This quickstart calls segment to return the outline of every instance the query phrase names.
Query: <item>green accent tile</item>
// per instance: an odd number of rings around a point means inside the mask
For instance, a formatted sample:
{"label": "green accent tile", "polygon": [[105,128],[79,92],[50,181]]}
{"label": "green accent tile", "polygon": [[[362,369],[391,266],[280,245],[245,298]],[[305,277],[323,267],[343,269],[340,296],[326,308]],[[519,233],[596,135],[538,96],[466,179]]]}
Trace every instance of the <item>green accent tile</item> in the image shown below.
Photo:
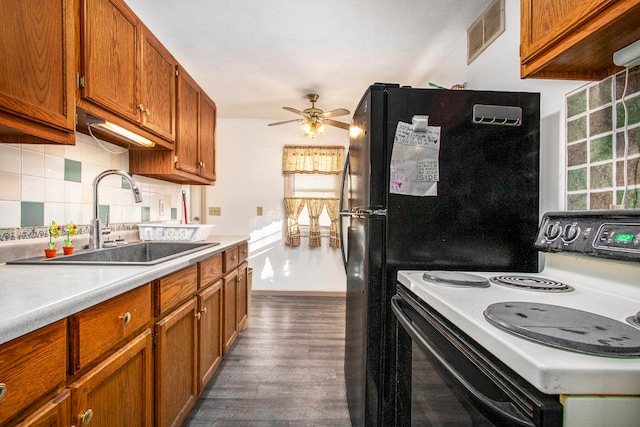
{"label": "green accent tile", "polygon": [[[640,91],[640,66],[637,66],[630,69],[626,94],[632,94]],[[622,71],[616,75],[616,98],[617,100],[621,99],[624,92],[625,84],[625,75],[626,71]]]}
{"label": "green accent tile", "polygon": [[171,208],[171,218],[172,220],[176,220],[177,218],[177,208]]}
{"label": "green accent tile", "polygon": [[609,209],[612,204],[613,199],[613,195],[611,191],[604,192],[594,192],[590,193],[590,210],[601,209]]}
{"label": "green accent tile", "polygon": [[567,117],[570,118],[579,114],[586,112],[587,108],[587,99],[586,95],[587,91],[586,89],[574,94],[567,97]]}
{"label": "green accent tile", "polygon": [[143,206],[141,209],[141,221],[144,222],[149,222],[150,220],[150,211],[151,209],[152,208]]}
{"label": "green accent tile", "polygon": [[68,181],[81,183],[81,167],[82,166],[81,162],[76,161],[68,159],[65,159],[64,172],[64,181]]}
{"label": "green accent tile", "polygon": [[612,187],[613,185],[613,164],[609,162],[608,164],[593,166],[590,167],[590,189],[596,189]]}
{"label": "green accent tile", "polygon": [[107,217],[110,213],[110,206],[108,205],[98,205],[98,214],[99,218],[103,224],[107,224]]}
{"label": "green accent tile", "polygon": [[121,188],[124,189],[131,189],[131,186],[129,182],[123,177],[122,179],[121,177]]}
{"label": "green accent tile", "polygon": [[613,135],[608,135],[590,141],[590,161],[595,162],[613,159]]}
{"label": "green accent tile", "polygon": [[[635,209],[640,208],[640,189],[634,188],[636,189],[628,189],[627,195],[626,206],[627,208],[631,209]],[[622,200],[622,195],[621,193],[620,200]]]}
{"label": "green accent tile", "polygon": [[573,144],[567,146],[567,166],[576,166],[583,165],[587,163],[587,145],[586,141]]}
{"label": "green accent tile", "polygon": [[588,208],[587,203],[587,193],[581,193],[579,194],[572,194],[568,195],[567,201],[569,210],[585,210]]}
{"label": "green accent tile", "polygon": [[607,78],[606,79],[596,84],[592,85],[589,89],[589,108],[594,109],[604,105],[612,102],[612,86],[613,78]]}
{"label": "green accent tile", "polygon": [[44,203],[38,202],[26,202],[22,201],[21,204],[21,227],[44,226]]}
{"label": "green accent tile", "polygon": [[587,138],[587,118],[583,116],[577,119],[567,122],[567,142],[572,142],[583,139]]}
{"label": "green accent tile", "polygon": [[567,171],[568,178],[568,182],[567,187],[568,191],[574,191],[587,190],[587,167],[576,169],[572,169]]}
{"label": "green accent tile", "polygon": [[612,113],[612,107],[607,107],[589,114],[589,136],[597,135],[613,130]]}

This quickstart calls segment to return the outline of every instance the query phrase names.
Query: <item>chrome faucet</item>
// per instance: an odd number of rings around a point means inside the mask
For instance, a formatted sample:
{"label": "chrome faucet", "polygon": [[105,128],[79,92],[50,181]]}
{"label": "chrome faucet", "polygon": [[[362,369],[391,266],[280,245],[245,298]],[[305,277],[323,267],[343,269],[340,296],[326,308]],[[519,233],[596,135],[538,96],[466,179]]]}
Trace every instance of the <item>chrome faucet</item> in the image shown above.
{"label": "chrome faucet", "polygon": [[[119,175],[126,179],[130,185],[136,203],[142,202],[142,197],[136,184],[131,175],[123,171],[112,169],[114,170],[107,170],[97,175],[93,181],[93,218],[91,223],[89,249],[98,249],[102,248],[102,236],[103,232],[98,210],[98,185],[103,178],[109,175]],[[108,233],[110,230],[104,230]]]}

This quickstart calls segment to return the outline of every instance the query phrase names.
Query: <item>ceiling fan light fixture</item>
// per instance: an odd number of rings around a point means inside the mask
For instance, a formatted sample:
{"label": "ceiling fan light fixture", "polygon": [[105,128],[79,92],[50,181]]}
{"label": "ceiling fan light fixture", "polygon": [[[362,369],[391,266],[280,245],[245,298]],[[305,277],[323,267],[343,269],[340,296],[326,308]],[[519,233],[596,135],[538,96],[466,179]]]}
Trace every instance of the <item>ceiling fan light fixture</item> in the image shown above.
{"label": "ceiling fan light fixture", "polygon": [[316,136],[316,135],[320,135],[324,134],[326,130],[326,126],[320,122],[308,120],[303,122],[300,128],[304,135],[312,138]]}

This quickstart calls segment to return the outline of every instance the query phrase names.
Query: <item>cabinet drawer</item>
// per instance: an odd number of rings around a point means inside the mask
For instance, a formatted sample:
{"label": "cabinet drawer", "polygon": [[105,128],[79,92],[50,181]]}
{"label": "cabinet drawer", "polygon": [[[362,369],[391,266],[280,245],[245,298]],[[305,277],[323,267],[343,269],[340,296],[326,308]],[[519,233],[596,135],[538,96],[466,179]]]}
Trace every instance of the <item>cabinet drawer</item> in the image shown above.
{"label": "cabinet drawer", "polygon": [[238,246],[238,264],[239,264],[246,260],[248,256],[248,242],[244,242]]}
{"label": "cabinet drawer", "polygon": [[72,346],[72,355],[73,367],[72,372],[76,372],[114,347],[119,342],[132,335],[150,322],[151,318],[151,302],[150,285],[147,284],[71,316]]}
{"label": "cabinet drawer", "polygon": [[223,273],[222,268],[222,254],[218,254],[210,258],[204,260],[200,262],[200,279],[199,288],[205,287],[215,280],[219,278]]}
{"label": "cabinet drawer", "polygon": [[159,316],[167,312],[189,298],[194,295],[197,289],[198,280],[197,271],[197,265],[195,264],[186,268],[159,279],[156,284],[155,295],[155,315]]}
{"label": "cabinet drawer", "polygon": [[236,268],[239,263],[239,248],[238,246],[228,249],[223,253],[224,265],[223,264],[224,273],[227,273]]}
{"label": "cabinet drawer", "polygon": [[0,348],[0,389],[5,391],[0,392],[0,425],[36,401],[63,384],[66,378],[66,355],[67,345],[66,320],[61,320],[57,322],[4,344]]}

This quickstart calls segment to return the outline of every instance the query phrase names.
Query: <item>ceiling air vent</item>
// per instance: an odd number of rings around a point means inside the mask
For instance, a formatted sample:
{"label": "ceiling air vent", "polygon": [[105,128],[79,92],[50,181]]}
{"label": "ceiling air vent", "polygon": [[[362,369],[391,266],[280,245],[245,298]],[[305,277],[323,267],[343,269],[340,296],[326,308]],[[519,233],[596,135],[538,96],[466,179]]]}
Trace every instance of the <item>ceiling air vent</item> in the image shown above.
{"label": "ceiling air vent", "polygon": [[467,58],[468,65],[505,30],[504,0],[494,0],[484,11],[481,15],[467,30],[468,47]]}

